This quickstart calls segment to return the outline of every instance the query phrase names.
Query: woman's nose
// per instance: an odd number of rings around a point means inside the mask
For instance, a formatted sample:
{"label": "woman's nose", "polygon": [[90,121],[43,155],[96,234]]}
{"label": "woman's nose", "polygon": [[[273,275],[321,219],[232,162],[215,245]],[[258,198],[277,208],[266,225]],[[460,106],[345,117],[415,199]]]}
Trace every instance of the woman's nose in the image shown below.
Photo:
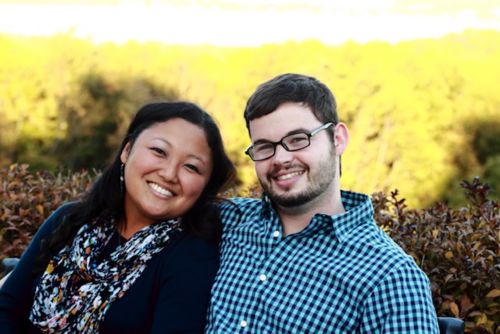
{"label": "woman's nose", "polygon": [[165,181],[172,182],[177,182],[178,180],[178,175],[177,168],[176,164],[172,163],[168,163],[163,166],[160,169],[158,173],[160,177],[162,177]]}

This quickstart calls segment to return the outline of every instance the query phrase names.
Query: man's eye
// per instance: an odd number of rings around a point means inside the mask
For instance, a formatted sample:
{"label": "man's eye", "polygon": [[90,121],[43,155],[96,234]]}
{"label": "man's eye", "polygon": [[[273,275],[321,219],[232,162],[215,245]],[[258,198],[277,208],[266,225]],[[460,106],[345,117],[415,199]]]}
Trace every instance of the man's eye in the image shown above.
{"label": "man's eye", "polygon": [[273,144],[268,143],[264,143],[264,144],[255,145],[254,147],[254,151],[257,152],[262,152],[270,150],[273,150],[274,147]]}
{"label": "man's eye", "polygon": [[300,145],[305,143],[306,141],[307,143],[308,138],[304,136],[297,136],[289,138],[288,143],[292,145]]}

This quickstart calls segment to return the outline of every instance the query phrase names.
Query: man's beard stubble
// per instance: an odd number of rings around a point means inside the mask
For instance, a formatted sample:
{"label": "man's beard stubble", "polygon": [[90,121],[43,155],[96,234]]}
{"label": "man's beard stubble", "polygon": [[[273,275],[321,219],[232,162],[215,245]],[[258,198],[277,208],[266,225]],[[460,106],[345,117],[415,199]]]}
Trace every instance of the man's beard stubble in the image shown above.
{"label": "man's beard stubble", "polygon": [[[264,191],[274,203],[280,206],[288,208],[300,206],[308,203],[327,191],[334,180],[336,172],[335,164],[336,156],[332,151],[331,159],[325,159],[319,163],[316,170],[311,171],[309,168],[308,181],[306,188],[298,193],[292,194],[287,194],[287,192],[279,194],[273,191],[271,183],[266,180],[266,182],[259,181]],[[290,166],[285,169],[293,168],[295,166]]]}

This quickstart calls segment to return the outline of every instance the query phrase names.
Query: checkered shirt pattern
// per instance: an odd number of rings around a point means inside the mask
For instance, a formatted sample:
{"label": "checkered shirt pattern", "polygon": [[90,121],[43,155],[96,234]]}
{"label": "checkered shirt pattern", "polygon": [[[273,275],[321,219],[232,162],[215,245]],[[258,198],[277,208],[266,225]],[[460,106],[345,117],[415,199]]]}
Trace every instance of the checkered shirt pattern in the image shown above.
{"label": "checkered shirt pattern", "polygon": [[374,222],[371,201],[367,195],[342,191],[342,202],[347,212],[333,216],[317,214],[302,232],[283,237],[280,221],[268,198],[260,199],[237,198],[221,206],[224,230],[221,246],[221,265],[213,288],[206,333],[371,333],[439,333],[436,314],[432,301],[428,279],[411,258],[384,233]]}

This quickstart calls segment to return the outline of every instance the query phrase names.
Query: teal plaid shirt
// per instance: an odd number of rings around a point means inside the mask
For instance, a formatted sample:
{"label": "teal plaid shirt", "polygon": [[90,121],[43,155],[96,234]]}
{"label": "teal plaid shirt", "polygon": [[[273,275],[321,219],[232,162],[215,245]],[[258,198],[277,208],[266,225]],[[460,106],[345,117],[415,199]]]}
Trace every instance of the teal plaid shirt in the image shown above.
{"label": "teal plaid shirt", "polygon": [[435,310],[433,306],[428,278],[408,255],[385,234],[374,222],[372,205],[368,196],[351,192],[342,192],[342,202],[347,212],[334,216],[316,214],[308,226],[299,233],[282,237],[282,229],[278,215],[267,198],[261,199],[237,198],[221,206],[224,230],[221,246],[221,263],[212,292],[212,297],[206,333],[407,333],[439,333]]}

